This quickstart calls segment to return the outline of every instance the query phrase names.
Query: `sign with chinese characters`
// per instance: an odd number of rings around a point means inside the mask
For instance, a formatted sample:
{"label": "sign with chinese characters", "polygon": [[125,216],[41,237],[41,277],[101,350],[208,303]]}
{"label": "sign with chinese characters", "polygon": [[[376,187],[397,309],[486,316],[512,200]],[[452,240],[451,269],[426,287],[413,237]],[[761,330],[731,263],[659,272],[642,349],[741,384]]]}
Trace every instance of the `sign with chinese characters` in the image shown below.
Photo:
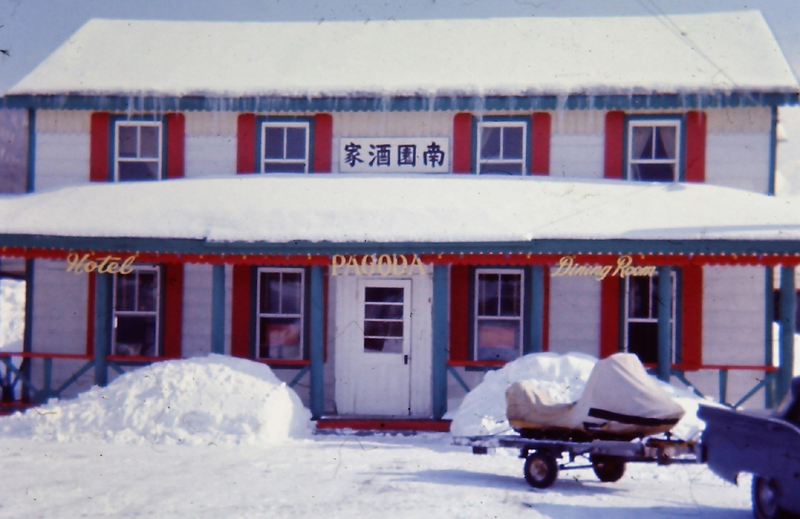
{"label": "sign with chinese characters", "polygon": [[112,274],[127,274],[133,271],[132,266],[135,262],[136,256],[132,255],[124,259],[120,256],[116,256],[108,255],[102,258],[90,258],[89,254],[80,255],[76,253],[70,253],[67,257],[68,266],[66,271],[78,274],[96,272],[103,274],[107,273]]}
{"label": "sign with chinese characters", "polygon": [[358,138],[342,137],[339,143],[339,171],[343,173],[350,172],[364,173],[369,172],[378,173],[382,172],[393,173],[403,172],[422,173],[445,173],[450,171],[449,139],[437,137],[417,138]]}
{"label": "sign with chinese characters", "polygon": [[403,255],[392,254],[366,255],[359,257],[352,255],[336,255],[332,257],[331,276],[345,275],[366,276],[378,275],[385,276],[393,275],[397,276],[418,274],[426,275],[425,267],[418,255],[414,254],[410,259]]}
{"label": "sign with chinese characters", "polygon": [[594,277],[597,281],[601,281],[610,275],[614,277],[647,276],[651,277],[656,275],[656,266],[641,266],[633,265],[633,260],[631,256],[627,255],[618,257],[616,266],[604,265],[582,265],[575,262],[573,257],[569,256],[564,256],[560,258],[558,268],[550,275],[554,277],[567,276],[589,276]]}

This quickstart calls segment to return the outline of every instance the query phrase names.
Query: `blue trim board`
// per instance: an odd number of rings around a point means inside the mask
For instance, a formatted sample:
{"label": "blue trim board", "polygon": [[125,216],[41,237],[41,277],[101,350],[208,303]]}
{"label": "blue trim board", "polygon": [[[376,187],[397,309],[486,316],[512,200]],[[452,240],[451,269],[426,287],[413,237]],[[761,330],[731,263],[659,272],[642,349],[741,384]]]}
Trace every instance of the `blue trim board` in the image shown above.
{"label": "blue trim board", "polygon": [[672,277],[672,267],[666,266],[658,267],[658,307],[657,311],[658,327],[658,336],[657,375],[660,380],[668,382],[671,374],[671,363],[672,359],[671,350],[672,343],[671,336],[671,319],[673,294]]}
{"label": "blue trim board", "polygon": [[769,169],[768,194],[774,196],[776,188],[777,146],[777,136],[778,114],[778,110],[776,106],[771,107],[770,139],[769,162]]}
{"label": "blue trim board", "polygon": [[95,314],[94,351],[95,385],[104,386],[108,383],[108,363],[107,356],[110,350],[112,329],[111,325],[112,313],[112,274],[97,274],[95,288]]}
{"label": "blue trim board", "polygon": [[379,95],[369,96],[274,97],[266,96],[236,97],[206,97],[200,96],[166,97],[130,95],[93,96],[89,95],[13,95],[0,97],[0,108],[26,108],[59,110],[146,111],[160,112],[177,111],[222,111],[268,113],[290,112],[383,111],[467,111],[519,110],[526,111],[568,109],[622,110],[627,109],[692,109],[797,105],[800,101],[798,92],[771,92],[735,91],[682,94],[664,93],[617,95],[588,95],[584,94],[495,96],[403,96],[387,97]]}
{"label": "blue trim board", "polygon": [[434,419],[441,419],[447,411],[447,362],[449,339],[448,310],[449,291],[448,276],[448,267],[444,265],[434,265],[433,272],[432,318],[433,335],[432,340],[432,407]]}
{"label": "blue trim board", "polygon": [[211,327],[211,352],[220,355],[224,354],[225,346],[225,338],[224,334],[225,322],[225,265],[214,265],[212,268],[212,304]]}
{"label": "blue trim board", "polygon": [[551,239],[511,242],[333,242],[324,241],[316,242],[298,240],[287,242],[212,242],[201,239],[109,238],[17,234],[0,234],[0,247],[13,247],[61,250],[111,251],[123,253],[144,253],[234,255],[315,255],[392,253],[407,254],[678,254],[686,255],[711,254],[763,255],[768,254],[800,254],[800,240],[641,240],[611,239],[607,240],[575,239]]}
{"label": "blue trim board", "polygon": [[27,154],[26,177],[26,192],[31,193],[35,192],[35,165],[36,131],[36,111],[32,108],[28,108],[28,143]]}
{"label": "blue trim board", "polygon": [[796,328],[796,316],[797,306],[795,280],[795,268],[783,266],[780,272],[780,312],[779,319],[780,323],[779,348],[779,362],[778,381],[776,391],[776,398],[778,402],[782,401],[784,396],[790,389],[794,359],[794,336]]}
{"label": "blue trim board", "polygon": [[322,417],[324,409],[324,381],[323,377],[324,369],[324,314],[325,310],[324,301],[324,276],[322,266],[313,266],[309,269],[310,301],[309,317],[310,325],[310,406],[313,420]]}

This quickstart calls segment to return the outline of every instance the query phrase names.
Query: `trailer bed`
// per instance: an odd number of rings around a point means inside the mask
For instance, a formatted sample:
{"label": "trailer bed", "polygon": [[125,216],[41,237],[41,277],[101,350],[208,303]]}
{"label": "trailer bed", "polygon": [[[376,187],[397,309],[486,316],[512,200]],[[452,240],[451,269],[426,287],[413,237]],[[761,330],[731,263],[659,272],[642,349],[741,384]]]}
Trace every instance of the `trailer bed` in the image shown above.
{"label": "trailer bed", "polygon": [[[526,481],[535,488],[547,488],[555,482],[559,470],[569,470],[591,468],[602,482],[613,482],[619,480],[624,474],[626,464],[631,462],[654,463],[665,465],[676,463],[699,463],[699,450],[697,442],[679,440],[668,438],[646,438],[640,441],[606,440],[580,441],[544,439],[531,439],[509,434],[505,435],[462,437],[453,437],[454,445],[471,447],[474,454],[485,454],[498,448],[512,448],[519,449],[521,458],[525,459],[524,474]],[[590,465],[575,465],[575,459],[579,456],[589,457]],[[566,455],[570,458],[568,462],[559,464],[559,460]]]}

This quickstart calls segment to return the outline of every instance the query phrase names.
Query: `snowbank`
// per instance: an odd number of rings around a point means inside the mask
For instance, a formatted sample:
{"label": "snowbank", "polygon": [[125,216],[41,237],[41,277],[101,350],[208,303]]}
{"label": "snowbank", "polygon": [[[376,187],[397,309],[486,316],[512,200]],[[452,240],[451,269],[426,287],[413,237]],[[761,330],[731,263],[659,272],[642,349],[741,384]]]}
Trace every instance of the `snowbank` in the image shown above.
{"label": "snowbank", "polygon": [[25,313],[25,282],[12,279],[0,279],[0,351],[22,351]]}
{"label": "snowbank", "polygon": [[[524,356],[496,371],[488,372],[482,383],[467,394],[458,410],[453,417],[451,432],[454,436],[468,436],[501,434],[511,429],[506,417],[505,391],[512,383],[527,380],[537,380],[539,391],[550,397],[556,403],[568,403],[576,401],[581,395],[597,359],[586,354],[572,353],[561,355],[554,353],[537,353]],[[708,403],[689,392],[659,381],[659,385],[686,411],[685,417],[671,430],[676,436],[686,439],[694,438],[703,429],[703,422],[695,416],[699,403]]]}
{"label": "snowbank", "polygon": [[159,362],[124,374],[104,388],[95,387],[70,401],[54,400],[43,406],[0,419],[0,435],[44,440],[125,443],[184,444],[189,445],[272,444],[292,439],[309,437],[312,428],[311,416],[294,391],[276,377],[267,366],[246,360],[211,354],[207,357]]}

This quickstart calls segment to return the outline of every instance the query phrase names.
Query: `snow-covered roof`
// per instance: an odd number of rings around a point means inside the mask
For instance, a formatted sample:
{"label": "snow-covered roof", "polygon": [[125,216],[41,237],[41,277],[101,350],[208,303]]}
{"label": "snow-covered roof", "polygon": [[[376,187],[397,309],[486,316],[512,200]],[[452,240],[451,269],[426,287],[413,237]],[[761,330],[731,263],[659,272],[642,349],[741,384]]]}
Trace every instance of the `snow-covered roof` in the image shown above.
{"label": "snow-covered roof", "polygon": [[99,183],[33,194],[0,197],[0,245],[4,245],[2,234],[137,238],[180,238],[221,242],[254,242],[415,243],[526,242],[543,239],[718,240],[800,240],[800,199],[780,199],[741,190],[701,184],[675,184],[614,181],[571,181],[558,179],[445,175],[377,176],[332,174],[324,175],[255,175],[214,179],[182,179],[157,182]]}
{"label": "snow-covered roof", "polygon": [[644,17],[518,18],[481,19],[271,23],[91,20],[8,93],[13,94],[133,95],[231,97],[242,96],[306,96],[487,95],[692,93],[746,91],[794,93],[799,87],[774,37],[759,11]]}

